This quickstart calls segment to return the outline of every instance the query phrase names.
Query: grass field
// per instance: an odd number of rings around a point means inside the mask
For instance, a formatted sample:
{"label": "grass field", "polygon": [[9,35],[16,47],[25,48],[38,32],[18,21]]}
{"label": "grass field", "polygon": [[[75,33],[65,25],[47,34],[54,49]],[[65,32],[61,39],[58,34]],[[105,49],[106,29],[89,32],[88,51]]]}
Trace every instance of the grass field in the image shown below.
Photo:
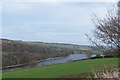
{"label": "grass field", "polygon": [[118,58],[106,58],[102,59],[98,59],[84,60],[72,62],[60,64],[49,65],[40,67],[36,67],[27,69],[17,70],[13,71],[3,72],[3,78],[55,78],[69,75],[78,74],[88,72],[90,72],[95,69],[104,69],[105,67],[105,65],[108,65],[110,68],[109,64],[110,65],[113,65],[110,67],[115,66],[118,65]]}

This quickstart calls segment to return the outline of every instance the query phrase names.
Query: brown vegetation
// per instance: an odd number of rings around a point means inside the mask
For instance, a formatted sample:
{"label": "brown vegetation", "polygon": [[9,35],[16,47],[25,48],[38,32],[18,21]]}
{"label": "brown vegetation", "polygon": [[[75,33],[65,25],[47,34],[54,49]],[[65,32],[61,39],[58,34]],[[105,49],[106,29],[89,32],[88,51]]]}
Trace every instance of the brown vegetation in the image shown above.
{"label": "brown vegetation", "polygon": [[27,44],[27,42],[19,41],[10,40],[6,39],[1,39],[2,45],[2,54],[3,52],[2,59],[2,63],[3,63],[2,65],[3,67],[15,65],[22,64],[27,64],[25,63],[31,64],[36,62],[40,60],[49,58],[54,57],[66,56],[66,55],[74,53],[74,50],[66,48],[60,48],[52,46],[41,45],[35,44]]}
{"label": "brown vegetation", "polygon": [[101,78],[99,79],[109,78],[110,80],[110,78],[114,79],[115,78],[116,79],[117,78],[118,80],[120,73],[118,68],[113,68],[115,69],[108,70],[104,70],[100,72],[94,74],[94,78]]}

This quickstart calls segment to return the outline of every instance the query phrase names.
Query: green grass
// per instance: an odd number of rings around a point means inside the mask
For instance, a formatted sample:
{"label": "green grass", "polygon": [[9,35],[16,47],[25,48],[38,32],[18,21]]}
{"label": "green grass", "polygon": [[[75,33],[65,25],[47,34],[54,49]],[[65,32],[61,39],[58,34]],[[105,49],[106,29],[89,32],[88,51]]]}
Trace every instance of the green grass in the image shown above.
{"label": "green grass", "polygon": [[[26,42],[22,41],[21,43],[22,43],[30,45],[36,45],[43,46],[56,47],[58,49],[65,48],[70,49],[81,50],[86,49],[90,50],[91,48],[87,46],[81,45],[70,44],[58,43],[54,43],[40,42]],[[18,42],[19,42],[19,41],[18,40]]]}
{"label": "green grass", "polygon": [[27,69],[17,70],[5,72],[3,72],[3,78],[55,78],[69,75],[83,73],[87,72],[91,72],[93,69],[97,69],[104,68],[106,64],[107,65],[113,65],[113,66],[118,64],[118,58],[106,58],[102,59],[96,59],[84,60],[73,62],[66,63],[60,64],[49,65],[40,67],[36,67]]}

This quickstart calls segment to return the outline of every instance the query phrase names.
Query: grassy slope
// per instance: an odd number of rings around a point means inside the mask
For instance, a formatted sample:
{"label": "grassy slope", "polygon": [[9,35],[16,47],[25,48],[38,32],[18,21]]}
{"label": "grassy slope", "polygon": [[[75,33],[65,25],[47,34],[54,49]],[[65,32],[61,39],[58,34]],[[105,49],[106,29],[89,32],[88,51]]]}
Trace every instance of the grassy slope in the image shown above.
{"label": "grassy slope", "polygon": [[[26,42],[22,41],[21,43],[27,44],[30,45],[36,45],[43,46],[56,47],[56,49],[63,49],[61,48],[65,49],[65,48],[67,49],[76,50],[75,54],[76,53],[80,53],[81,52],[77,50],[86,50],[84,49],[88,50],[91,50],[93,51],[91,52],[99,54],[103,52],[100,50],[92,50],[92,49],[90,46],[84,45],[80,45],[70,44],[58,43],[54,43],[40,42]],[[18,42],[19,42],[19,41],[18,40]]]}
{"label": "grassy slope", "polygon": [[[36,45],[43,46],[56,47],[56,49],[60,49],[65,48],[74,50],[78,51],[76,50],[85,50],[85,49],[89,50],[93,49],[89,46],[85,45],[81,45],[69,44],[58,43],[54,43],[40,42],[29,42],[21,41],[21,43],[27,44],[30,45]],[[102,53],[102,51],[100,50],[92,50],[93,53],[98,54]],[[77,53],[81,52],[79,51],[77,52],[75,53]],[[18,41],[19,42],[20,44],[20,41]]]}
{"label": "grassy slope", "polygon": [[[80,45],[70,44],[58,43],[54,43],[40,42],[23,42],[25,41],[21,42],[25,44],[34,45],[45,46],[49,46],[53,47],[62,48],[75,49],[77,50],[88,49],[88,50],[91,49],[90,46]],[[19,42],[19,41],[18,40],[18,42]]]}
{"label": "grassy slope", "polygon": [[[90,50],[91,49],[90,46],[79,45],[71,44],[55,43],[51,43],[43,42],[32,42],[24,41],[10,40],[1,40],[3,41],[2,44],[4,42],[3,46],[4,45],[9,45],[9,43],[14,44],[10,46],[13,47],[15,46],[13,45],[20,45],[24,47],[25,46],[27,46],[29,49],[29,46],[34,46],[45,48],[47,47],[48,48],[53,48],[53,50],[57,50],[68,49],[73,50],[78,52],[75,53],[79,52],[81,52],[77,50],[81,50],[86,49]],[[3,51],[3,54],[12,54],[12,52],[10,53],[9,51],[5,52],[7,51]],[[6,48],[11,48],[9,47],[8,47]],[[34,48],[35,48],[36,47],[34,47]],[[26,50],[26,52],[27,52],[27,51]],[[14,53],[14,52],[13,51],[13,53]],[[37,52],[36,51],[36,53],[37,53]]]}
{"label": "grassy slope", "polygon": [[81,73],[88,72],[94,69],[97,69],[104,68],[104,65],[113,65],[113,66],[118,64],[118,59],[116,58],[107,58],[103,59],[98,59],[84,60],[73,62],[60,64],[48,65],[49,66],[36,67],[28,69],[19,70],[6,72],[3,72],[3,78],[48,78],[52,77],[53,78],[60,77],[68,75],[76,74]]}

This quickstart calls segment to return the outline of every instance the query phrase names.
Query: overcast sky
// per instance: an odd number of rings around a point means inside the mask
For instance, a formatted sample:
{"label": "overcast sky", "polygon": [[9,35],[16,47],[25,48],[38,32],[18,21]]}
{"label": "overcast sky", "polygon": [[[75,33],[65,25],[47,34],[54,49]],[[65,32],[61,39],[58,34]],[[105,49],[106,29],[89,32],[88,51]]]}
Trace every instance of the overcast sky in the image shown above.
{"label": "overcast sky", "polygon": [[3,32],[2,37],[5,38],[12,39],[30,41],[38,41],[54,43],[68,43],[85,45],[89,45],[89,41],[88,40],[85,36],[86,32],[88,34],[92,34],[92,32],[90,31],[94,30],[94,26],[92,21],[91,21],[93,13],[97,14],[100,17],[104,17],[107,12],[107,10],[112,8],[114,3],[108,2],[104,3],[106,2],[13,2],[15,1],[11,2],[3,3],[2,6],[2,29]]}

